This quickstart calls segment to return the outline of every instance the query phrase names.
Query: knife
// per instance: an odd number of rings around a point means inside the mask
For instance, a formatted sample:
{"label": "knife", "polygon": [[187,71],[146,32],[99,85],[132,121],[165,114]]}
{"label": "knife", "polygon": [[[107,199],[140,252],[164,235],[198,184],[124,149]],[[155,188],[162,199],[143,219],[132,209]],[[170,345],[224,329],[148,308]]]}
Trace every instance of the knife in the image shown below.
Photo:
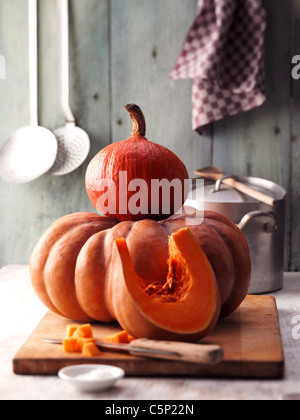
{"label": "knife", "polygon": [[[157,341],[144,339],[133,340],[130,344],[113,344],[96,341],[95,343],[99,349],[114,350],[128,353],[134,356],[145,357],[149,358],[192,363],[215,364],[220,363],[223,359],[224,355],[221,347],[217,345],[192,344],[188,343],[163,341]],[[57,339],[46,339],[45,342],[49,344],[63,345],[63,340]]]}

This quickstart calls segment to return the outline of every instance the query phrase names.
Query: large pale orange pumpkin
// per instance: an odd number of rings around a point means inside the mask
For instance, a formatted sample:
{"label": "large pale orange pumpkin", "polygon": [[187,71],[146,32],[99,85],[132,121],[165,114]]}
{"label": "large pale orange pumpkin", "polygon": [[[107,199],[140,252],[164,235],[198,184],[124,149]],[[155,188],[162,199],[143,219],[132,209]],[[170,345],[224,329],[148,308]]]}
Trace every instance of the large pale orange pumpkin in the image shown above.
{"label": "large pale orange pumpkin", "polygon": [[79,213],[63,217],[54,223],[44,234],[33,252],[30,263],[30,270],[33,286],[38,296],[50,310],[70,319],[86,322],[91,321],[109,322],[115,320],[131,335],[137,338],[143,337],[161,339],[196,341],[210,332],[215,326],[219,316],[226,316],[235,311],[246,297],[249,288],[251,268],[248,245],[241,231],[225,217],[213,212],[205,212],[204,223],[187,228],[185,219],[168,220],[160,223],[152,220],[144,220],[137,222],[118,222],[90,213]]}

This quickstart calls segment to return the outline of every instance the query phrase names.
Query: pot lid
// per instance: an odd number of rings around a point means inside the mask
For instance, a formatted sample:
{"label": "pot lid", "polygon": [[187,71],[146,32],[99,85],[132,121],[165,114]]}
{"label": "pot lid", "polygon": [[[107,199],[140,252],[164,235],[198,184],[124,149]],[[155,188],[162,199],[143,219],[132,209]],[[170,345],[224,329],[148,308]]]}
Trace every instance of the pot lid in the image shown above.
{"label": "pot lid", "polygon": [[[221,185],[219,190],[215,191],[215,182],[205,182],[204,193],[204,202],[223,203],[242,203],[249,202],[254,203],[259,201],[243,193],[224,184]],[[253,188],[258,191],[266,194],[272,197],[277,201],[285,199],[286,194],[286,190],[282,187],[270,181],[264,179],[249,177],[239,177],[238,180],[248,186]],[[195,196],[194,195],[196,188],[202,188],[201,186],[197,187],[194,183],[193,189],[190,193],[188,197],[189,200],[193,200]]]}

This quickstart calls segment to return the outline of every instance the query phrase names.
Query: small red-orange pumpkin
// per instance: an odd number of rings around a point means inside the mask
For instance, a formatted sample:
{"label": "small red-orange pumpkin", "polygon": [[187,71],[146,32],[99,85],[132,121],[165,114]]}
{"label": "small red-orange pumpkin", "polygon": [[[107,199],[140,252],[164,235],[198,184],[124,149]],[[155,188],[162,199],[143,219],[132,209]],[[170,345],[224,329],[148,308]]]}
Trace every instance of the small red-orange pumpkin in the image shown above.
{"label": "small red-orange pumpkin", "polygon": [[[89,164],[86,174],[86,189],[92,203],[101,214],[120,221],[136,221],[144,219],[164,220],[178,211],[184,203],[188,192],[184,182],[189,176],[184,164],[173,152],[158,144],[148,141],[146,137],[146,125],[144,116],[140,108],[136,105],[126,105],[126,109],[130,114],[133,121],[132,136],[126,140],[111,144],[99,152]],[[170,189],[153,188],[153,180],[173,183]],[[145,187],[142,192],[141,186],[132,182],[144,183]],[[178,184],[174,189],[174,182]]]}

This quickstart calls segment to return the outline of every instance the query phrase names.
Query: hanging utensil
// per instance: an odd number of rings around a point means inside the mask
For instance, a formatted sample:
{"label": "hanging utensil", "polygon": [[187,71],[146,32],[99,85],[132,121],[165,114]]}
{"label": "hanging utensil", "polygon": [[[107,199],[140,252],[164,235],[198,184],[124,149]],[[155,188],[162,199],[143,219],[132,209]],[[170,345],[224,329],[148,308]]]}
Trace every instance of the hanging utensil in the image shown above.
{"label": "hanging utensil", "polygon": [[76,126],[76,122],[70,106],[69,53],[69,4],[68,0],[57,0],[57,5],[59,14],[60,30],[60,100],[62,109],[66,122],[65,126],[54,131],[58,144],[58,151],[56,160],[49,172],[53,175],[62,176],[72,172],[82,165],[89,153],[90,149],[90,140],[88,134],[83,130]]}
{"label": "hanging utensil", "polygon": [[215,191],[218,192],[222,183],[223,183],[245,194],[262,202],[271,206],[274,206],[276,201],[273,197],[269,196],[266,194],[256,190],[238,181],[237,178],[231,175],[230,176],[226,176],[221,168],[215,167],[206,167],[195,171],[195,174],[204,178],[216,181],[219,183],[216,186]]}
{"label": "hanging utensil", "polygon": [[57,155],[57,141],[54,135],[48,129],[38,126],[38,62],[37,58],[38,54],[37,47],[37,0],[29,0],[29,68],[30,78],[29,82],[30,98],[30,125],[16,131],[13,135],[2,147],[0,153],[0,175],[5,181],[15,184],[21,184],[32,181],[43,175],[52,167]]}
{"label": "hanging utensil", "polygon": [[[127,352],[134,356],[145,357],[156,359],[160,359],[194,363],[215,364],[220,363],[223,359],[224,356],[223,351],[219,345],[207,345],[184,343],[179,342],[159,341],[144,339],[133,340],[130,344],[112,344],[97,341],[95,344],[101,349],[112,350],[124,352]],[[55,344],[62,345],[64,340],[56,339],[46,339],[45,342],[49,344]]]}

